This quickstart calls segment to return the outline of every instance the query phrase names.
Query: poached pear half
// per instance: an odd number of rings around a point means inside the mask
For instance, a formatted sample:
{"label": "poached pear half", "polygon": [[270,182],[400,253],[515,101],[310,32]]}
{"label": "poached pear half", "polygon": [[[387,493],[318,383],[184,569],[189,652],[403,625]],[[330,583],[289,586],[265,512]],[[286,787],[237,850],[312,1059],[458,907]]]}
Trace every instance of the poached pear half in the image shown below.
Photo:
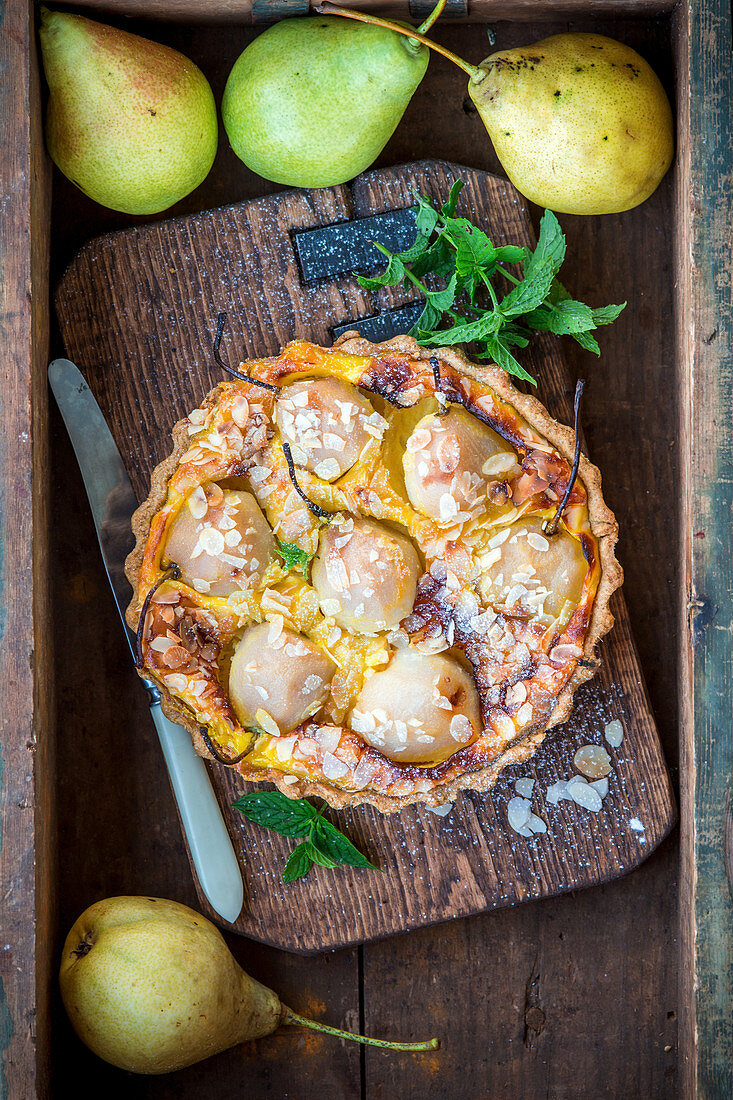
{"label": "poached pear half", "polygon": [[266,30],[243,51],[229,75],[222,102],[222,117],[233,150],[248,167],[268,180],[292,186],[321,187],[336,185],[351,179],[371,165],[389,140],[427,69],[429,52],[425,47],[383,27],[349,23],[337,18],[308,17],[281,21]]}

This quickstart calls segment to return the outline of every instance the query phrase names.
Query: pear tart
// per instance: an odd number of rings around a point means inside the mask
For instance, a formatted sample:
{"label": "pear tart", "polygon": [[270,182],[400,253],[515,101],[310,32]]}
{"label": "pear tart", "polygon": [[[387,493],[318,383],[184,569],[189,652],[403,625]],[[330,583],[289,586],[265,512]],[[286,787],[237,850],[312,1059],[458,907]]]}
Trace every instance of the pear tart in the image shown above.
{"label": "pear tart", "polygon": [[294,341],[276,357],[241,364],[242,379],[223,382],[173,432],[175,451],[153,473],[150,496],[134,515],[137,545],[127,562],[135,595],[127,616],[137,631],[141,672],[160,686],[165,713],[189,729],[199,752],[237,769],[246,780],[272,781],[289,796],[320,795],[334,807],[368,802],[389,813],[413,802],[444,804],[463,788],[489,790],[504,767],[531,757],[549,729],[569,716],[574,691],[596,668],[595,645],[613,624],[608,600],[623,578],[614,554],[618,526],[602,498],[599,471],[584,458],[554,534],[546,532],[569,486],[575,434],[553,420],[535,398],[519,393],[498,366],[476,367],[452,349],[427,351],[405,336],[375,346],[349,332],[331,350]]}

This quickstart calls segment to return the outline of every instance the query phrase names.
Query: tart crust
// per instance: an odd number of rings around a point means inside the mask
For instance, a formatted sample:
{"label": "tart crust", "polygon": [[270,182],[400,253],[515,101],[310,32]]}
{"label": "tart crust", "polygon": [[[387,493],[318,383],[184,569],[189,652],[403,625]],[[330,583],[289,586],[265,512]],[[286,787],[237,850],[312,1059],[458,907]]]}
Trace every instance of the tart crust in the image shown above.
{"label": "tart crust", "polygon": [[[583,640],[583,652],[567,682],[557,694],[550,718],[539,727],[529,727],[485,766],[458,774],[442,782],[438,779],[431,787],[401,796],[368,789],[344,790],[325,779],[303,778],[285,783],[286,772],[274,767],[253,766],[245,759],[235,765],[245,780],[274,783],[288,798],[319,796],[335,809],[367,803],[388,814],[418,802],[433,806],[452,801],[461,790],[489,791],[505,767],[526,761],[537,751],[547,731],[566,720],[572,709],[573,694],[582,683],[593,676],[600,662],[595,653],[598,642],[612,627],[614,619],[608,605],[612,594],[623,583],[623,572],[614,552],[618,531],[616,519],[603,500],[600,471],[581,454],[578,480],[586,492],[588,521],[597,549],[600,574]],[[397,354],[421,363],[435,359],[458,375],[486,386],[512,409],[568,463],[572,464],[575,441],[573,430],[553,419],[538,399],[516,389],[504,370],[495,365],[477,366],[453,348],[424,349],[412,337],[400,336],[376,346],[355,333],[347,332],[335,342],[334,350],[380,362]],[[142,604],[146,554],[156,516],[166,504],[170,482],[191,444],[188,418],[173,426],[173,452],[153,470],[149,495],[133,516],[132,526],[137,542],[126,563],[126,573],[135,594],[126,614],[131,629],[137,629]],[[164,714],[190,731],[196,751],[205,758],[216,759],[191,712],[156,676]],[[262,426],[245,433],[241,459],[243,466],[262,445]],[[206,412],[215,409],[232,384],[224,381],[210,392],[199,407]],[[142,677],[151,675],[147,668],[140,671]]]}

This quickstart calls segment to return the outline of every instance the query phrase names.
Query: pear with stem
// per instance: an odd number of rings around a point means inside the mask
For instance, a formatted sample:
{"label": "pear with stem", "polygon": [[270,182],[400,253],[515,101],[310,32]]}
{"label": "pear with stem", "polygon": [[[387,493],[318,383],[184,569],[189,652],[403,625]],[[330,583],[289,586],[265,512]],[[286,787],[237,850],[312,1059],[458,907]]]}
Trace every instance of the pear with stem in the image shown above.
{"label": "pear with stem", "polygon": [[181,1069],[240,1043],[270,1034],[282,1025],[303,1027],[362,1043],[398,1051],[417,1052],[438,1049],[438,1041],[403,1043],[363,1037],[302,1017],[282,1004],[275,993],[246,974],[234,959],[217,927],[195,911],[174,901],[147,897],[113,897],[90,906],[77,920],[65,941],[59,979],[64,1006],[78,1035],[99,1057],[122,1069],[141,1074],[159,1074]]}
{"label": "pear with stem", "polygon": [[[380,25],[347,24],[342,20],[318,16],[283,20],[270,26],[243,51],[230,72],[222,101],[222,117],[232,149],[249,168],[266,179],[291,186],[324,187],[342,183],[368,168],[381,152],[400,121],[427,68],[430,50],[410,36]],[[440,0],[435,9],[417,30],[418,35],[428,30],[447,2]]]}
{"label": "pear with stem", "polygon": [[557,34],[530,45],[496,52],[475,66],[420,32],[410,32],[386,20],[324,2],[316,10],[388,28],[411,37],[451,60],[469,76],[468,90],[508,177],[525,197],[557,212],[577,214],[613,213],[631,209],[651,196],[669,167],[673,156],[672,114],[668,98],[656,74],[638,53],[623,43],[601,35],[582,33]]}

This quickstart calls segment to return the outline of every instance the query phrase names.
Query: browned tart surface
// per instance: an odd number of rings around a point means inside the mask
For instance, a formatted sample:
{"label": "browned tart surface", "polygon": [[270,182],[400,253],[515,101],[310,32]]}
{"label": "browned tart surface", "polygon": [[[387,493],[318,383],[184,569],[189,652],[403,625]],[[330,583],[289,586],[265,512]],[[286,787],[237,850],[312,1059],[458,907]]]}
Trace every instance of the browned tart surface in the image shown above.
{"label": "browned tart surface", "polygon": [[322,795],[333,807],[369,802],[389,813],[413,802],[444,803],[463,788],[489,790],[504,767],[532,756],[548,729],[568,717],[575,688],[594,673],[596,644],[613,623],[607,603],[623,577],[613,552],[618,528],[602,497],[599,471],[584,459],[555,535],[543,532],[569,485],[574,433],[552,419],[536,398],[519,393],[499,367],[476,367],[452,349],[425,350],[405,336],[377,346],[348,334],[331,350],[293,341],[278,357],[241,364],[240,371],[256,381],[226,380],[174,429],[174,453],[155,470],[149,498],[134,515],[137,546],[127,562],[135,594],[127,616],[135,628],[147,603],[140,635],[144,674],[159,683],[167,715],[189,727],[199,752],[236,767],[247,780],[272,781],[289,796]]}

